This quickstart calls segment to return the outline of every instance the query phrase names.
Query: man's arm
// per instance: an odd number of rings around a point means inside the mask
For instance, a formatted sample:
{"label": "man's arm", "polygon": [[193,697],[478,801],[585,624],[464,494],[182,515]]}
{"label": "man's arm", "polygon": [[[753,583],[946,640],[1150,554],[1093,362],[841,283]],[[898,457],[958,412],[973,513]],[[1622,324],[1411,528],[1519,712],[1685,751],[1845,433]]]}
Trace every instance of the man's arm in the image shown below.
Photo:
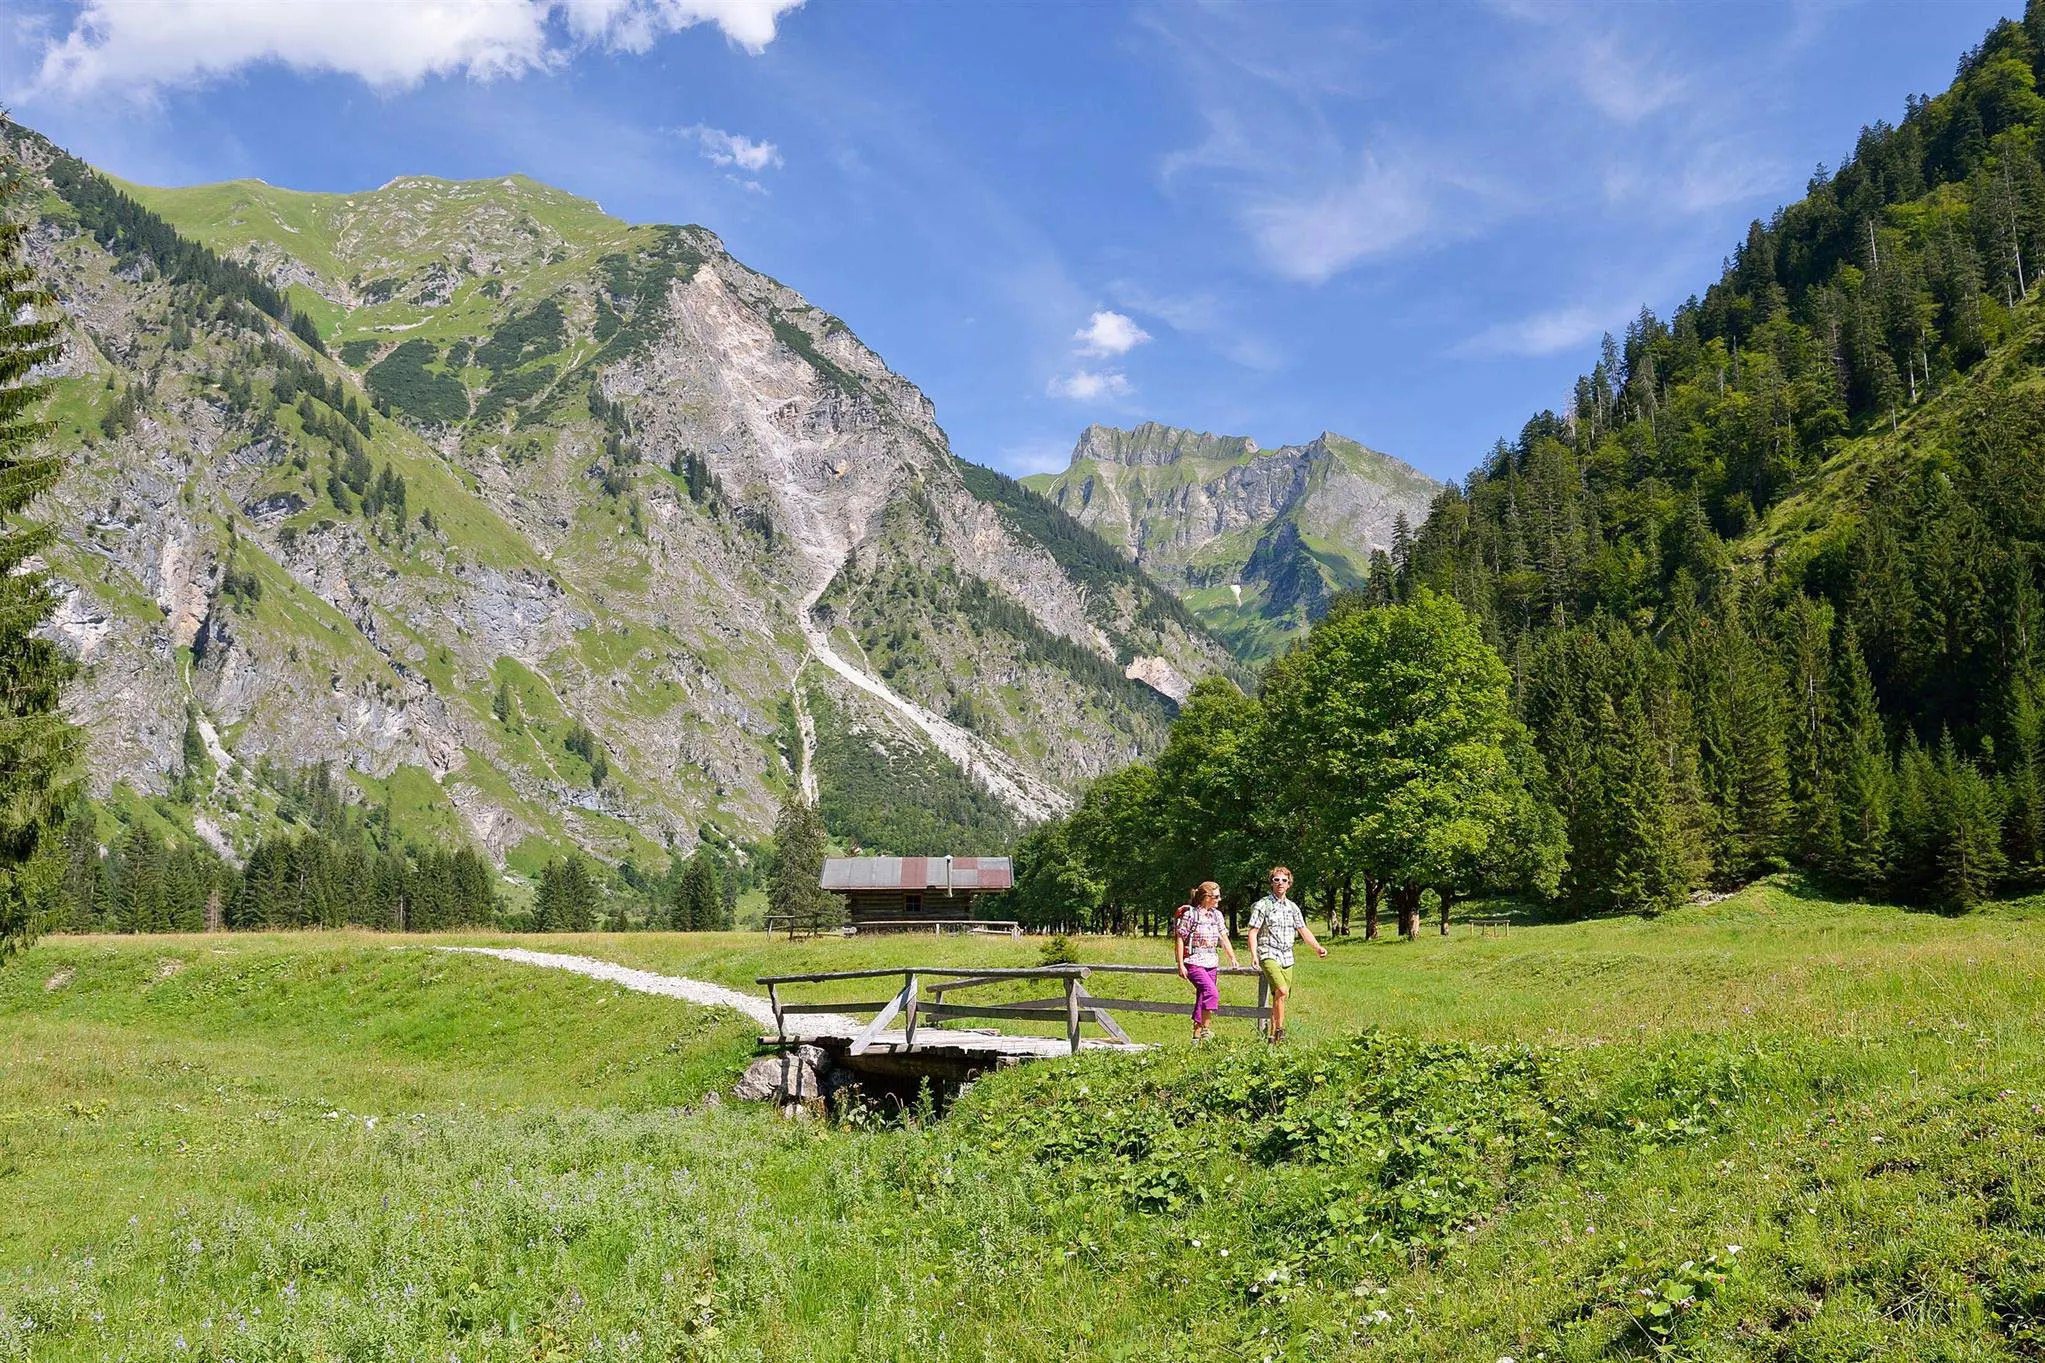
{"label": "man's arm", "polygon": [[1319,957],[1325,958],[1327,954],[1326,948],[1319,943],[1312,932],[1306,925],[1303,914],[1297,930],[1299,937],[1312,947]]}

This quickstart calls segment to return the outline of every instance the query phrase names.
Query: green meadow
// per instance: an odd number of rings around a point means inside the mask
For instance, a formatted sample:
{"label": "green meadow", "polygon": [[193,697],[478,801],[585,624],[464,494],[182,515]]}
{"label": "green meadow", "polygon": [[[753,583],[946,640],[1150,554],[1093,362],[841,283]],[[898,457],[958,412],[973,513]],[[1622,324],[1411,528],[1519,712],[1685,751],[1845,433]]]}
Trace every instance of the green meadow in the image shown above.
{"label": "green meadow", "polygon": [[[1177,1018],[1124,1019],[1156,1052],[1044,1062],[984,1077],[948,1108],[795,1122],[727,1096],[758,1031],[743,1019],[553,971],[430,950],[435,941],[352,933],[48,939],[0,972],[0,1359],[330,1360],[739,1359],[2030,1359],[2045,1356],[2045,900],[1999,904],[1956,918],[1835,902],[1779,880],[1667,915],[1371,943],[1345,939],[1299,968],[1294,1044],[1185,1044]],[[960,938],[785,942],[734,933],[496,938],[749,988],[755,974],[899,964],[1030,964],[1040,943]],[[1086,938],[1083,960],[1164,961],[1158,941]]]}

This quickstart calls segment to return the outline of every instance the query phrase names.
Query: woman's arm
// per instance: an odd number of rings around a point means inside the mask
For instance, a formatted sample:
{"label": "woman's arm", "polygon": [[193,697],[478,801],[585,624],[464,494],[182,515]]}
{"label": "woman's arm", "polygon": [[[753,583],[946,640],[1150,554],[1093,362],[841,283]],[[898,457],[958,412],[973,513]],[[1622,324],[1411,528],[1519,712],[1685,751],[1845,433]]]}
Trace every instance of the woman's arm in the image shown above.
{"label": "woman's arm", "polygon": [[1188,947],[1187,936],[1175,930],[1173,935],[1174,953],[1175,962],[1178,972],[1183,979],[1187,977],[1186,966]]}

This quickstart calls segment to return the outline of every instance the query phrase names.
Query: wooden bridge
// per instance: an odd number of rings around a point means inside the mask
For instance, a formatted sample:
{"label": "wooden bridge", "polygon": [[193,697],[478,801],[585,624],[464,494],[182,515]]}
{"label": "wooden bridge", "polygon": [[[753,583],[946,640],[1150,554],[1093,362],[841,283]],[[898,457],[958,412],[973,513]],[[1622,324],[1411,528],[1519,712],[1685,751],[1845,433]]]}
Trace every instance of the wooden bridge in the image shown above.
{"label": "wooden bridge", "polygon": [[[1088,981],[1103,976],[1177,976],[1175,966],[1075,964],[1003,969],[957,969],[917,966],[766,976],[756,982],[767,987],[777,1030],[763,1045],[816,1045],[852,1069],[884,1074],[965,1078],[984,1069],[1094,1049],[1138,1052],[1149,1047],[1132,1041],[1113,1015],[1133,1012],[1191,1016],[1193,1003],[1100,996],[1089,990]],[[827,1002],[782,1000],[782,986],[898,978],[903,982],[890,998]],[[1043,981],[1059,988],[1056,996],[1003,1002],[950,1001],[949,995],[1020,981]],[[1269,1026],[1269,984],[1258,970],[1235,966],[1218,974],[1257,978],[1257,1006],[1222,1005],[1218,1017],[1256,1019],[1260,1034]],[[1064,1036],[1027,1035],[930,1025],[964,1019],[1019,1020],[1063,1025]],[[1092,1024],[1105,1036],[1083,1037],[1085,1025]],[[872,1015],[863,1024],[856,1015]]]}

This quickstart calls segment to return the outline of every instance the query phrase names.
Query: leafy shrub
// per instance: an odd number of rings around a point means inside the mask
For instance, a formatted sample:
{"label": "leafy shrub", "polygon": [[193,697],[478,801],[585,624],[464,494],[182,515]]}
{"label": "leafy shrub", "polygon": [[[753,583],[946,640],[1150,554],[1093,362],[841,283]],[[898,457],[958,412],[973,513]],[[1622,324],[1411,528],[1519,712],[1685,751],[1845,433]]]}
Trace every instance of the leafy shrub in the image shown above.
{"label": "leafy shrub", "polygon": [[402,343],[367,372],[366,383],[372,395],[427,425],[451,425],[465,420],[469,414],[468,394],[458,377],[429,368],[439,358],[435,346],[420,338]]}
{"label": "leafy shrub", "polygon": [[1052,937],[1041,945],[1039,951],[1040,963],[1044,965],[1077,964],[1079,957],[1075,943],[1066,935],[1060,934]]}

